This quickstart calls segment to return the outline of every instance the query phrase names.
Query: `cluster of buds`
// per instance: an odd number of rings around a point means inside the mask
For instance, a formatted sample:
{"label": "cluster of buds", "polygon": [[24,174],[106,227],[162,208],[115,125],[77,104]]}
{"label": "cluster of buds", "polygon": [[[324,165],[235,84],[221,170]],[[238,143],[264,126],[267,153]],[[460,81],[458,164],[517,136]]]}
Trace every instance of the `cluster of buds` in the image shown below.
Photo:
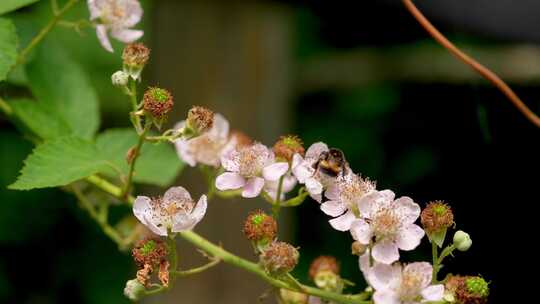
{"label": "cluster of buds", "polygon": [[245,221],[243,229],[244,234],[248,240],[252,241],[255,246],[259,252],[263,251],[264,249],[276,239],[278,226],[274,218],[268,215],[261,210],[256,210],[258,211],[251,212]]}
{"label": "cluster of buds", "polygon": [[158,270],[158,277],[163,286],[168,286],[169,274],[169,263],[167,259],[168,255],[168,249],[165,243],[158,238],[147,238],[137,242],[132,250],[132,255],[135,262],[139,269],[137,272],[137,281],[144,286],[149,286],[152,273],[154,273],[157,268]]}
{"label": "cluster of buds", "polygon": [[448,278],[445,285],[446,289],[445,299],[447,302],[459,304],[483,304],[487,303],[489,292],[489,283],[485,281],[482,277],[476,276],[455,276],[453,275]]}

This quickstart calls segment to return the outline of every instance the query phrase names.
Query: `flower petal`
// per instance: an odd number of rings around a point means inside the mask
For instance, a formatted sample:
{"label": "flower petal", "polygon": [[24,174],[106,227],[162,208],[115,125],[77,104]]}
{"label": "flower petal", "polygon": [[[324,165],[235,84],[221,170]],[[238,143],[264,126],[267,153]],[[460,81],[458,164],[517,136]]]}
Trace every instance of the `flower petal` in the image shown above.
{"label": "flower petal", "polygon": [[391,264],[399,259],[399,253],[398,248],[396,244],[390,240],[385,240],[378,242],[374,245],[372,253],[373,258],[378,262],[385,264]]}
{"label": "flower petal", "polygon": [[151,200],[149,197],[143,196],[137,196],[134,202],[133,207],[133,212],[136,218],[142,223],[146,225],[146,222],[145,215],[150,216],[151,216],[152,212],[151,204]]}
{"label": "flower petal", "polygon": [[373,298],[374,304],[400,304],[401,302],[399,301],[397,293],[391,290],[378,290],[373,294]]}
{"label": "flower petal", "polygon": [[309,178],[305,180],[305,185],[308,192],[313,195],[321,194],[323,190],[323,186],[317,179],[313,178]]}
{"label": "flower petal", "polygon": [[339,231],[348,231],[350,228],[352,223],[356,218],[352,212],[350,211],[349,211],[344,214],[334,219],[330,220],[329,221],[330,225],[335,229]]}
{"label": "flower petal", "polygon": [[194,167],[196,166],[197,162],[194,156],[191,152],[189,148],[189,141],[187,141],[183,139],[179,139],[174,142],[174,144],[179,158],[189,165],[189,166]]}
{"label": "flower petal", "polygon": [[395,289],[400,285],[402,273],[402,266],[398,263],[391,265],[377,263],[372,267],[370,268],[369,275],[369,281],[372,287],[376,290],[380,290]]}
{"label": "flower petal", "polygon": [[114,29],[111,31],[111,35],[118,40],[124,43],[131,43],[137,40],[143,36],[144,32],[144,31],[140,30],[126,29]]}
{"label": "flower petal", "polygon": [[428,301],[441,301],[443,297],[444,293],[444,285],[440,284],[436,284],[438,285],[432,285],[426,288],[421,291],[421,294],[424,299]]}
{"label": "flower petal", "polygon": [[88,0],[87,2],[89,11],[90,13],[90,19],[91,21],[96,19],[100,17],[101,13],[101,11],[98,6],[96,2],[96,0]]}
{"label": "flower petal", "polygon": [[370,225],[363,219],[358,219],[353,222],[352,223],[350,229],[351,234],[354,239],[365,245],[369,244],[372,237],[372,231]]}
{"label": "flower petal", "polygon": [[244,189],[242,192],[242,197],[247,198],[252,198],[257,197],[260,193],[265,183],[264,179],[259,177],[256,177],[249,179],[245,185],[244,184]]}
{"label": "flower petal", "polygon": [[100,24],[96,26],[96,33],[99,41],[103,48],[108,51],[112,53],[114,51],[111,44],[107,34],[107,29],[105,25]]}
{"label": "flower petal", "polygon": [[176,186],[178,187],[172,187],[168,189],[165,193],[163,197],[163,201],[165,204],[169,204],[177,202],[190,201],[192,200],[191,197],[190,193],[184,188],[180,186]]}
{"label": "flower petal", "polygon": [[209,132],[211,137],[217,140],[227,140],[229,133],[229,123],[226,118],[222,115],[218,113],[214,113],[214,120],[213,125],[210,131]]}
{"label": "flower petal", "polygon": [[414,273],[416,277],[421,279],[420,285],[423,289],[429,286],[431,282],[432,278],[432,274],[433,268],[431,264],[426,262],[415,262],[409,264],[404,267],[403,272],[407,272]]}
{"label": "flower petal", "polygon": [[412,224],[417,220],[420,215],[421,210],[420,206],[413,201],[410,197],[401,197],[394,201],[396,205],[397,210],[400,214],[403,219],[405,224]]}
{"label": "flower petal", "polygon": [[305,154],[305,158],[310,158],[317,159],[321,153],[329,150],[327,145],[325,143],[321,142],[317,142],[317,143],[312,144],[308,149]]}
{"label": "flower petal", "polygon": [[192,217],[194,218],[197,223],[203,218],[206,212],[207,208],[207,197],[206,195],[202,195],[197,203],[196,207],[195,207],[191,213]]}
{"label": "flower petal", "polygon": [[286,162],[279,162],[266,166],[263,170],[263,175],[264,179],[271,181],[276,181],[280,179],[289,169],[289,164]]}
{"label": "flower petal", "polygon": [[340,194],[339,187],[338,183],[332,183],[332,184],[328,186],[325,192],[325,197],[329,199],[330,200],[339,200],[340,198]]}
{"label": "flower petal", "polygon": [[342,215],[347,209],[346,205],[339,201],[328,201],[326,202],[325,202],[320,205],[320,209],[326,214],[330,216],[335,217]]}
{"label": "flower petal", "polygon": [[238,155],[238,151],[235,149],[231,149],[227,151],[222,154],[221,159],[221,163],[224,169],[228,171],[234,172],[238,172],[239,170],[239,164],[237,160]]}
{"label": "flower petal", "polygon": [[420,243],[425,234],[424,230],[417,225],[411,224],[402,228],[401,228],[396,239],[396,243],[399,248],[407,251],[415,249]]}
{"label": "flower petal", "polygon": [[217,189],[222,191],[227,190],[231,190],[238,189],[242,187],[246,184],[246,181],[242,176],[237,173],[231,172],[225,172],[217,177],[216,180],[215,185]]}
{"label": "flower petal", "polygon": [[145,214],[145,222],[144,224],[154,233],[161,236],[167,236],[167,229],[165,226],[158,222],[160,218],[149,216]]}

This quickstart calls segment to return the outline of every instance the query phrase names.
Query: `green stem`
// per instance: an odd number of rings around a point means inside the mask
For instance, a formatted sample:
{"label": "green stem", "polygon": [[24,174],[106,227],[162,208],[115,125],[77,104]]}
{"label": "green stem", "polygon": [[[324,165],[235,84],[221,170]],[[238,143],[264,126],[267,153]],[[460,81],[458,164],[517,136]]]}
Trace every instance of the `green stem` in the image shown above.
{"label": "green stem", "polygon": [[79,0],[69,0],[62,8],[53,14],[53,17],[45,27],[41,29],[39,33],[32,39],[28,46],[23,49],[20,53],[16,63],[14,67],[21,64],[25,62],[27,56],[45,37],[55,26],[61,19],[65,13],[71,9]]}
{"label": "green stem", "polygon": [[438,253],[437,244],[433,241],[431,242],[432,248],[432,283],[436,283],[437,281],[438,267],[439,269],[438,260]]}
{"label": "green stem", "polygon": [[126,248],[126,242],[114,228],[109,224],[106,216],[102,216],[102,214],[98,213],[93,205],[76,186],[71,186],[70,188],[75,195],[79,201],[81,205],[88,213],[92,219],[96,221],[105,234],[118,245],[118,247],[122,250]]}
{"label": "green stem", "polygon": [[453,252],[456,248],[453,244],[448,246],[441,252],[441,254],[438,259],[437,264],[438,262],[438,265],[442,264],[443,260],[449,255],[453,253]]}
{"label": "green stem", "polygon": [[[169,249],[170,268],[176,270],[178,266],[178,256],[176,246],[176,234],[169,233],[169,236],[167,240]],[[170,280],[168,288],[172,288],[174,284],[174,279]]]}
{"label": "green stem", "polygon": [[0,99],[0,110],[1,110],[8,116],[12,116],[10,115],[14,112],[13,111],[11,107],[6,101],[1,98]]}
{"label": "green stem", "polygon": [[122,197],[127,197],[131,188],[132,181],[134,173],[136,163],[141,151],[142,146],[145,140],[145,136],[148,131],[150,128],[151,124],[149,120],[145,121],[145,126],[143,131],[139,136],[138,141],[135,147],[133,147],[134,151],[133,153],[134,153],[133,157],[131,160],[128,173],[126,182],[124,188],[122,192]]}
{"label": "green stem", "polygon": [[177,277],[184,277],[200,273],[210,268],[215,266],[221,262],[221,260],[219,259],[215,259],[210,262],[202,266],[195,268],[183,271],[171,271],[171,274],[175,275]]}
{"label": "green stem", "polygon": [[276,193],[276,197],[272,207],[272,212],[274,219],[278,220],[281,204],[280,206],[281,201],[281,197],[282,189],[283,185],[284,175],[280,177],[278,184],[278,188]]}
{"label": "green stem", "polygon": [[316,288],[300,284],[296,286],[277,279],[269,275],[257,264],[241,258],[208,241],[194,232],[190,231],[184,231],[179,233],[180,236],[191,243],[215,257],[221,259],[225,262],[241,268],[253,273],[277,288],[282,288],[304,293],[332,301],[345,304],[366,304],[371,302],[357,299],[354,295],[345,295],[326,291]]}

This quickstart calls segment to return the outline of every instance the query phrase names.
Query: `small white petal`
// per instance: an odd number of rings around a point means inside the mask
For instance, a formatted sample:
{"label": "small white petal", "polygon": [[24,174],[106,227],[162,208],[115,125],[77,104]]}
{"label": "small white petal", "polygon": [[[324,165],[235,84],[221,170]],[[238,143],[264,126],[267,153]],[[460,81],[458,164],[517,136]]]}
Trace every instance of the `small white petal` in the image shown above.
{"label": "small white petal", "polygon": [[90,13],[90,20],[94,20],[100,17],[101,13],[101,11],[97,5],[96,0],[88,0],[87,2],[89,11]]}
{"label": "small white petal", "polygon": [[237,173],[231,172],[225,172],[217,177],[216,180],[215,185],[217,189],[221,191],[238,189],[242,187],[246,184],[246,181],[242,176]]}
{"label": "small white petal", "polygon": [[373,267],[370,268],[369,273],[369,281],[372,287],[376,290],[396,289],[400,284],[402,273],[402,269],[401,264],[397,263],[393,265],[389,265],[377,263],[375,263]]}
{"label": "small white petal", "polygon": [[197,163],[194,156],[191,152],[189,148],[189,141],[187,141],[183,139],[179,139],[174,142],[177,153],[180,159],[182,160],[190,166],[195,167]]}
{"label": "small white petal", "polygon": [[264,179],[271,181],[276,181],[287,172],[289,168],[289,164],[286,162],[279,162],[266,166],[263,170],[263,175]]}
{"label": "small white petal", "polygon": [[371,218],[375,211],[378,209],[377,200],[380,200],[382,196],[381,196],[380,192],[376,191],[371,191],[361,197],[357,204],[358,209],[362,217],[364,217]]}
{"label": "small white petal", "polygon": [[306,180],[312,177],[315,172],[315,169],[310,166],[304,161],[298,165],[293,167],[292,171],[294,175],[298,180],[301,184],[307,183],[306,182]]}
{"label": "small white petal", "polygon": [[195,207],[191,213],[196,222],[199,222],[204,216],[206,212],[207,208],[207,197],[206,195],[202,195],[197,203],[196,207]]}
{"label": "small white petal", "polygon": [[413,201],[410,197],[401,197],[394,201],[394,202],[398,211],[403,219],[405,224],[409,224],[413,223],[417,220],[420,215],[421,210],[420,206]]}
{"label": "small white petal", "polygon": [[391,290],[378,290],[373,294],[373,298],[374,304],[401,304],[401,302],[399,301],[397,293]]}
{"label": "small white petal", "polygon": [[137,40],[142,37],[144,33],[142,30],[122,29],[114,29],[111,31],[111,35],[118,40],[124,43],[131,43]]}
{"label": "small white petal", "polygon": [[358,219],[351,223],[351,225],[350,232],[354,239],[365,245],[369,244],[371,240],[372,236],[372,231],[370,225],[363,219]]}
{"label": "small white petal", "polygon": [[347,209],[346,205],[339,201],[326,201],[320,205],[320,209],[326,214],[330,216],[335,217],[342,215]]}
{"label": "small white petal", "polygon": [[176,186],[178,187],[172,187],[167,190],[164,195],[163,198],[164,203],[167,204],[174,202],[191,201],[191,196],[189,192],[184,188],[180,186]]}
{"label": "small white petal", "polygon": [[392,191],[388,189],[384,190],[379,191],[379,192],[385,200],[389,201],[393,201],[395,198],[395,193]]}
{"label": "small white petal", "polygon": [[103,48],[108,51],[112,53],[114,51],[111,44],[107,34],[107,29],[105,25],[96,25],[96,33],[99,41]]}
{"label": "small white petal", "polygon": [[309,178],[305,180],[305,185],[308,192],[313,195],[321,194],[323,190],[323,186],[317,179],[313,178]]}
{"label": "small white petal", "polygon": [[421,291],[421,294],[424,299],[428,301],[441,301],[443,297],[444,293],[444,285],[440,284],[436,284],[438,285],[433,285],[426,288]]}
{"label": "small white petal", "polygon": [[339,200],[340,193],[338,184],[336,183],[332,183],[332,184],[328,186],[325,192],[325,197],[329,199],[330,200]]}
{"label": "small white petal", "polygon": [[420,243],[425,234],[424,230],[417,225],[411,224],[402,228],[401,228],[396,239],[396,243],[399,248],[407,251],[415,249]]}
{"label": "small white petal", "polygon": [[167,236],[167,229],[164,225],[160,225],[158,228],[158,224],[162,224],[157,222],[157,219],[154,220],[153,217],[152,217],[145,215],[145,225],[154,233],[161,236]]}
{"label": "small white petal", "polygon": [[399,259],[399,253],[397,245],[393,242],[389,240],[383,240],[375,244],[373,248],[372,255],[375,260],[380,263],[387,264],[391,264]]}
{"label": "small white petal", "polygon": [[318,158],[321,153],[329,150],[327,145],[326,144],[321,142],[318,142],[311,145],[306,152],[305,155],[306,158],[314,158],[314,159]]}
{"label": "small white petal", "polygon": [[236,160],[238,156],[238,151],[235,149],[231,149],[224,153],[221,157],[221,163],[224,169],[228,171],[234,172],[238,172],[239,170],[239,164]]}
{"label": "small white petal", "polygon": [[143,12],[142,8],[138,0],[126,0],[128,1],[124,1],[124,8],[126,12],[126,18],[122,21],[122,25],[125,27],[132,27],[139,23],[142,18]]}
{"label": "small white petal", "polygon": [[330,220],[329,221],[330,225],[335,229],[339,231],[347,231],[350,229],[352,222],[356,219],[354,215],[351,211],[348,211],[348,212],[334,219]]}
{"label": "small white petal", "polygon": [[146,215],[150,216],[152,211],[151,206],[151,200],[149,197],[143,196],[137,196],[134,202],[133,207],[133,212],[135,216],[141,223],[146,224],[145,214]]}
{"label": "small white petal", "polygon": [[212,128],[209,132],[214,139],[227,139],[229,134],[229,123],[226,118],[222,115],[218,113],[214,113],[214,120]]}
{"label": "small white petal", "polygon": [[415,273],[415,277],[421,278],[420,287],[425,288],[430,285],[432,278],[432,274],[433,268],[431,264],[426,262],[416,262],[408,264],[404,267],[403,272],[410,272]]}
{"label": "small white petal", "polygon": [[265,183],[264,179],[259,177],[255,177],[250,179],[249,179],[244,186],[244,190],[242,192],[242,197],[247,198],[252,198],[257,197],[260,193]]}

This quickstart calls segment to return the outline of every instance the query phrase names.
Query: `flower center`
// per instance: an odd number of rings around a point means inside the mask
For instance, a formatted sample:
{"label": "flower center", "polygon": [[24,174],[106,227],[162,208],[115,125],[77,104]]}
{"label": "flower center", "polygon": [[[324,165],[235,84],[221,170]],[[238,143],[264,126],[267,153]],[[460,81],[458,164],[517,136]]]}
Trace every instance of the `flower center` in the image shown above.
{"label": "flower center", "polygon": [[372,225],[375,235],[379,238],[390,237],[395,236],[399,229],[401,224],[401,221],[398,215],[391,209],[387,208],[383,208],[377,212],[373,219]]}
{"label": "flower center", "polygon": [[361,197],[374,188],[372,184],[369,180],[364,180],[360,177],[356,175],[345,178],[341,180],[339,185],[340,191],[340,197],[342,201],[351,206],[355,204]]}
{"label": "flower center", "polygon": [[152,199],[153,217],[157,217],[159,222],[167,227],[172,227],[175,215],[180,214],[186,214],[191,213],[194,206],[194,202],[188,199],[175,201],[165,201],[162,197]]}
{"label": "flower center", "polygon": [[262,165],[261,160],[254,150],[248,147],[249,148],[244,148],[239,151],[240,152],[238,157],[239,167],[239,174],[244,177],[248,178],[256,176],[260,173]]}
{"label": "flower center", "polygon": [[403,302],[415,301],[419,299],[422,288],[422,284],[424,280],[423,276],[417,272],[413,271],[404,271],[402,275],[401,283],[398,292],[400,300],[405,301]]}

